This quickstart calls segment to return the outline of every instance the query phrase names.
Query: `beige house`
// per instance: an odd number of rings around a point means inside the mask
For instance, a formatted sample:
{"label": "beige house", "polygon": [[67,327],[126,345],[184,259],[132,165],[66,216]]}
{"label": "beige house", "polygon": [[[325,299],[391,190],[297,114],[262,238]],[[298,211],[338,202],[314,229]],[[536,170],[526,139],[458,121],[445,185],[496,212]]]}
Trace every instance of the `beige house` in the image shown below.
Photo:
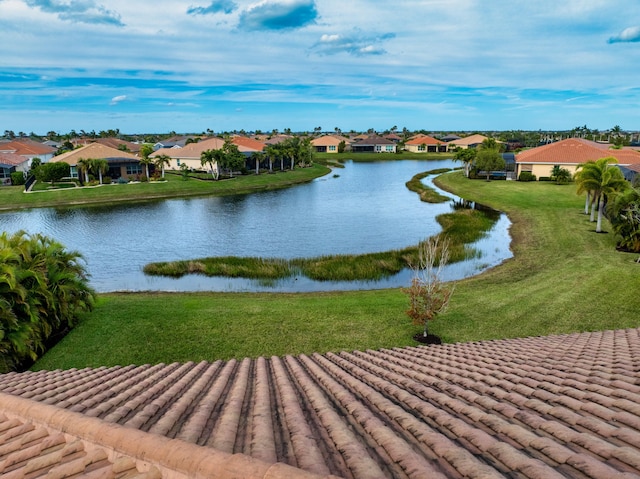
{"label": "beige house", "polygon": [[456,148],[468,149],[469,148],[475,148],[482,144],[482,142],[489,138],[485,136],[480,134],[475,134],[467,137],[456,139],[447,143],[447,150],[450,151]]}
{"label": "beige house", "polygon": [[543,177],[550,177],[553,167],[558,165],[566,169],[573,175],[580,164],[611,156],[617,159],[619,166],[640,165],[640,152],[629,148],[617,149],[612,149],[610,145],[577,138],[571,138],[523,151],[515,155],[516,167],[515,174],[518,179],[521,172],[530,172],[538,178]]}
{"label": "beige house", "polygon": [[134,180],[140,176],[146,174],[143,165],[140,164],[140,159],[135,155],[98,143],[91,143],[84,146],[54,157],[49,161],[54,162],[65,162],[69,164],[71,168],[71,177],[76,178],[80,177],[79,176],[77,163],[82,159],[105,159],[109,167],[108,171],[104,176],[110,177],[114,180],[122,178]]}
{"label": "beige house", "polygon": [[415,153],[442,152],[447,152],[447,146],[446,142],[441,141],[428,135],[418,135],[405,142],[404,150]]}
{"label": "beige house", "polygon": [[325,153],[339,153],[339,148],[341,143],[344,142],[346,150],[351,141],[344,137],[336,135],[325,135],[311,140],[311,143],[315,149],[316,152]]}

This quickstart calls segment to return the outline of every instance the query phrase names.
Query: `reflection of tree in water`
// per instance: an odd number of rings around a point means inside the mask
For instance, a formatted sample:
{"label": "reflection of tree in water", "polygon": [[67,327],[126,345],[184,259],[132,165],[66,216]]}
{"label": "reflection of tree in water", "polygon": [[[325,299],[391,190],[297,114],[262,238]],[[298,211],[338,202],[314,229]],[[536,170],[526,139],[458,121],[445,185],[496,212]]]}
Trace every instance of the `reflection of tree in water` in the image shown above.
{"label": "reflection of tree in water", "polygon": [[499,211],[487,206],[468,200],[461,198],[452,200],[451,205],[453,210],[456,211],[460,210],[471,209],[483,212],[490,220],[497,221],[500,217],[501,213]]}

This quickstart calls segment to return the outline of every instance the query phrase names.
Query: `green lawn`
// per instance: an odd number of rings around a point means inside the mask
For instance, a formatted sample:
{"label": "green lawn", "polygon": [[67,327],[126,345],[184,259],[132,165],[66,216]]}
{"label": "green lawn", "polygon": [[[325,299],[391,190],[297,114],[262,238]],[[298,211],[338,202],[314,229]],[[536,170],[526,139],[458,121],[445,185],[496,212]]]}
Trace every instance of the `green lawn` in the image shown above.
{"label": "green lawn", "polygon": [[[431,330],[446,342],[455,342],[634,327],[640,326],[640,265],[635,263],[638,255],[616,252],[613,234],[595,234],[593,225],[583,213],[583,198],[575,195],[575,185],[468,180],[457,172],[439,177],[439,185],[464,197],[508,212],[512,222],[514,258],[478,277],[458,282],[448,311],[433,323]],[[302,294],[198,293],[186,294],[162,294],[146,293],[101,295],[96,309],[57,346],[36,364],[35,369],[43,369],[198,360],[208,360],[401,346],[415,344],[410,337],[420,328],[411,325],[404,313],[407,300],[399,289],[373,291]]]}
{"label": "green lawn", "polygon": [[308,182],[331,171],[325,166],[316,164],[309,168],[298,168],[292,171],[278,172],[273,174],[263,173],[259,175],[252,174],[218,181],[203,181],[191,178],[185,182],[180,174],[167,174],[165,182],[153,182],[122,184],[114,184],[82,188],[71,188],[25,193],[23,186],[0,187],[0,210],[7,210],[36,207],[51,207],[122,202],[131,202],[155,200],[165,198],[195,196],[237,194],[287,187],[294,184]]}

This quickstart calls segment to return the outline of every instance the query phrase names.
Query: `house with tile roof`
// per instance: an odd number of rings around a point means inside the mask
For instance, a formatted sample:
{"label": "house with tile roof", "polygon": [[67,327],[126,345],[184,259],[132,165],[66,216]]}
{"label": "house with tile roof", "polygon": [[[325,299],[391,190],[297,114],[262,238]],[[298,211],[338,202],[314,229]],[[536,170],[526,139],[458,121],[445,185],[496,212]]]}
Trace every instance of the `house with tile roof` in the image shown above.
{"label": "house with tile roof", "polygon": [[115,180],[119,178],[134,179],[145,173],[138,157],[130,153],[116,149],[94,142],[54,157],[51,162],[65,162],[69,164],[71,168],[71,177],[75,178],[79,177],[77,163],[82,159],[103,159],[107,161],[109,167],[108,171],[105,175]]}
{"label": "house with tile roof", "polygon": [[193,363],[118,366],[49,371],[30,371],[0,375],[0,476],[5,477],[88,477],[143,477],[194,478],[403,478],[640,479],[640,328],[549,336],[373,350]]}
{"label": "house with tile roof", "polygon": [[457,148],[467,149],[468,148],[477,148],[480,144],[489,137],[479,134],[474,134],[469,136],[452,140],[447,143],[447,147],[448,151],[454,150]]}
{"label": "house with tile roof", "polygon": [[417,153],[447,152],[447,146],[446,142],[437,139],[428,135],[421,134],[414,137],[405,142],[404,149],[410,152]]}
{"label": "house with tile roof", "polygon": [[56,148],[34,141],[28,138],[22,138],[7,142],[0,143],[0,153],[6,153],[19,155],[29,160],[28,166],[30,167],[32,159],[39,158],[44,163],[50,160],[56,153]]}
{"label": "house with tile roof", "polygon": [[11,173],[18,171],[23,172],[25,175],[29,170],[31,160],[22,156],[12,153],[0,153],[0,185],[7,186],[11,185]]}
{"label": "house with tile roof", "polygon": [[340,144],[344,142],[344,145],[346,152],[351,142],[348,138],[338,135],[330,135],[325,135],[312,139],[311,143],[314,148],[316,152],[323,153],[338,153],[340,149]]}
{"label": "house with tile roof", "polygon": [[113,137],[106,138],[99,138],[81,139],[77,139],[72,143],[77,146],[81,146],[86,145],[92,143],[99,143],[105,146],[135,154],[139,153],[142,146],[142,143],[136,143],[121,139]]}
{"label": "house with tile roof", "polygon": [[640,152],[630,148],[614,149],[610,145],[579,138],[571,138],[529,149],[516,154],[516,174],[518,178],[522,171],[530,172],[538,178],[551,176],[551,171],[556,164],[569,170],[571,174],[575,173],[578,165],[610,156],[616,158],[619,166],[640,165]]}
{"label": "house with tile roof", "polygon": [[357,152],[378,153],[396,153],[397,149],[396,143],[378,135],[371,135],[355,140],[355,138],[351,146],[351,151],[355,153]]}

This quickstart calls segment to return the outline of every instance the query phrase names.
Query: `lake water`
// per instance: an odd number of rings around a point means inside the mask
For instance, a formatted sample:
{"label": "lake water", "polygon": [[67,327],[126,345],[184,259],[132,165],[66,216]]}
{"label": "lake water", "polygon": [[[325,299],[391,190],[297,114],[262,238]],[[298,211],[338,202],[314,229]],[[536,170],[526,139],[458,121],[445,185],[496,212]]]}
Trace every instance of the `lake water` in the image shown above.
{"label": "lake water", "polygon": [[[266,283],[253,280],[192,275],[177,279],[145,276],[142,267],[149,262],[188,259],[212,256],[245,256],[281,258],[311,257],[328,254],[354,254],[383,251],[411,246],[441,230],[435,216],[452,210],[452,202],[433,204],[421,202],[417,194],[408,191],[405,184],[415,174],[432,169],[457,166],[450,160],[436,161],[401,160],[397,161],[366,163],[347,162],[345,166],[309,183],[281,190],[233,196],[164,200],[150,203],[94,207],[42,208],[0,214],[0,231],[14,232],[22,229],[30,233],[42,233],[81,253],[86,261],[91,284],[98,292],[119,291],[255,291],[291,292],[381,288],[407,286],[411,279],[411,271],[407,270],[384,280],[372,282],[317,282],[301,277]],[[501,216],[487,236],[473,246],[481,252],[480,257],[448,266],[444,279],[458,279],[476,274],[511,257],[508,218]]]}

